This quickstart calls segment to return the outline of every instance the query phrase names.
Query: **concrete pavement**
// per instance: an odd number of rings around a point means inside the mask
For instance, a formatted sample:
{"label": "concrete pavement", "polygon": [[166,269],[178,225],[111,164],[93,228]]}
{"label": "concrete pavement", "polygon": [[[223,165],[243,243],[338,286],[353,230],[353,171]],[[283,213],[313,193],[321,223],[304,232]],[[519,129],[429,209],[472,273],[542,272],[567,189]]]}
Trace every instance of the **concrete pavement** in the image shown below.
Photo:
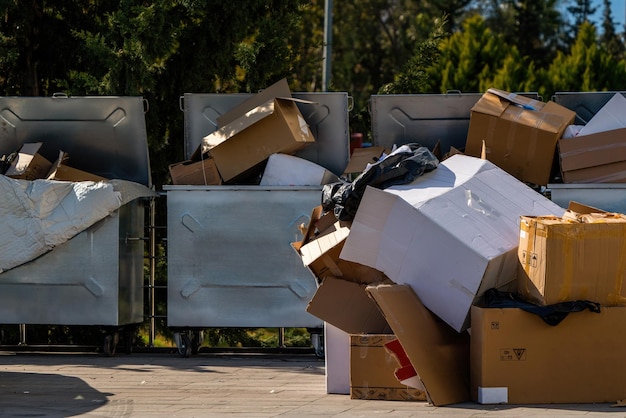
{"label": "concrete pavement", "polygon": [[471,403],[435,408],[426,402],[377,401],[350,399],[349,395],[326,394],[325,385],[325,363],[313,355],[251,354],[199,354],[184,359],[173,353],[147,353],[117,354],[111,357],[93,353],[29,353],[0,351],[0,416],[5,417],[316,417],[491,417],[495,416],[514,417],[597,417],[611,415],[626,417],[626,408],[608,404],[529,405],[524,406],[508,405],[487,406]]}

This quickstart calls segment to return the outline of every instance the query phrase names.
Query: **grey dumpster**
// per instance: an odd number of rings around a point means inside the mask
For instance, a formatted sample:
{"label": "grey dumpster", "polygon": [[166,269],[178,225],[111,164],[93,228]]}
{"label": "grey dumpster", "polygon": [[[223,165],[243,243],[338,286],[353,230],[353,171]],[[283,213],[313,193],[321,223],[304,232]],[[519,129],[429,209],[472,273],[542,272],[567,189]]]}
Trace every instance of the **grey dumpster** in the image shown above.
{"label": "grey dumpster", "polygon": [[[323,322],[306,312],[306,306],[318,287],[314,276],[304,267],[298,254],[290,247],[290,243],[301,239],[299,224],[308,222],[312,209],[321,203],[321,187],[272,186],[194,186],[168,185],[163,187],[167,196],[168,276],[167,321],[169,327],[174,328],[180,355],[189,355],[190,330],[219,327],[301,327],[321,329]],[[315,103],[297,103],[317,142],[297,154],[326,168],[336,174],[341,174],[349,161],[348,100],[347,93],[293,93],[294,97]],[[203,137],[217,128],[216,118],[250,96],[245,94],[213,94],[187,93],[180,99],[185,121],[185,154],[188,159],[201,142]]]}
{"label": "grey dumpster", "polygon": [[[143,322],[143,266],[144,204],[143,199],[134,199],[110,215],[39,258],[0,274],[0,324],[41,324],[123,326]],[[62,95],[51,97],[0,97],[0,155],[9,154],[27,142],[43,142],[41,154],[51,161],[55,160],[60,149],[68,153],[75,167],[106,178],[127,180],[151,187],[151,180],[145,124],[145,101],[139,97],[69,97]],[[117,339],[107,334],[104,350],[113,353]]]}
{"label": "grey dumpster", "polygon": [[[419,143],[433,150],[438,142],[443,155],[450,151],[451,146],[463,151],[465,147],[469,125],[471,108],[482,97],[482,93],[471,93],[449,92],[445,94],[414,94],[372,95],[370,102],[372,137],[372,144],[390,149],[395,145],[400,145],[413,142]],[[539,100],[537,93],[528,92],[519,94]]]}
{"label": "grey dumpster", "polygon": [[[575,201],[607,211],[626,213],[626,183],[591,183],[583,184],[561,183],[548,184],[551,197],[553,201],[563,207],[567,207],[570,201]],[[577,116],[574,123],[580,125],[586,124],[617,92],[556,92],[553,101],[576,112]]]}

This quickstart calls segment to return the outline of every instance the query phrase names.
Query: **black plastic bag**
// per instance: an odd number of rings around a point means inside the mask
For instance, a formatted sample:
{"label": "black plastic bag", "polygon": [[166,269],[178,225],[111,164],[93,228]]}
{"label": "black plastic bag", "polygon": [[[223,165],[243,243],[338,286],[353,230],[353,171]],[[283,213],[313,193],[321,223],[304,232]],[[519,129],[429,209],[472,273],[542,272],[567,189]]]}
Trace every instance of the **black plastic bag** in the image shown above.
{"label": "black plastic bag", "polygon": [[324,185],[322,192],[322,206],[325,211],[333,211],[338,220],[345,221],[353,220],[367,186],[383,189],[394,185],[410,183],[420,176],[437,168],[439,161],[428,148],[416,143],[411,143],[402,146],[392,152],[385,158],[370,165],[352,182],[337,182]]}

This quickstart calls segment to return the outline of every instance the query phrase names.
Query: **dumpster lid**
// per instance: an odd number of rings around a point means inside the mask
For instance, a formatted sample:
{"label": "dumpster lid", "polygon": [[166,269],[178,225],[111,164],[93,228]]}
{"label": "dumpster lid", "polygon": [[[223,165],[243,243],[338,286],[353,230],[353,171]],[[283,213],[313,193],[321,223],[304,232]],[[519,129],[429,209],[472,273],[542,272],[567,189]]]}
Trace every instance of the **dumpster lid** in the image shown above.
{"label": "dumpster lid", "polygon": [[76,96],[56,95],[52,97],[0,97],[0,155],[8,154],[18,150],[23,143],[42,142],[41,155],[53,162],[61,150],[69,154],[71,166],[110,179],[121,179],[135,182],[151,187],[151,179],[145,120],[145,102],[142,97],[128,96]]}

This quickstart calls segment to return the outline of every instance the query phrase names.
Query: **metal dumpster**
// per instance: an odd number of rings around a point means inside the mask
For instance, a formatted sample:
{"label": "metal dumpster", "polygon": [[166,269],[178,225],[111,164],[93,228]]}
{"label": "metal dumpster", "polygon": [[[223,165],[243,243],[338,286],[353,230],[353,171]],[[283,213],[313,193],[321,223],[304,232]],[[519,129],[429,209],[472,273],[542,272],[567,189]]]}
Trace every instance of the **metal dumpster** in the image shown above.
{"label": "metal dumpster", "polygon": [[[167,253],[168,275],[167,318],[169,328],[177,329],[175,334],[180,355],[189,355],[189,330],[216,327],[301,327],[322,329],[322,321],[306,312],[306,306],[318,287],[315,278],[304,266],[298,254],[291,248],[290,243],[302,239],[298,224],[308,223],[312,209],[321,203],[321,187],[261,186],[168,186],[163,186],[167,199]],[[317,142],[297,154],[326,168],[336,174],[341,174],[349,161],[348,99],[347,93],[294,93],[293,97],[314,103],[297,103]],[[180,98],[185,120],[185,155],[188,159],[201,142],[203,137],[217,128],[216,118],[250,96],[246,94],[208,94],[188,93]]]}
{"label": "metal dumpster", "polygon": [[[143,322],[143,269],[144,201],[140,197],[124,205],[112,214],[37,259],[0,274],[0,324],[83,325],[122,326]],[[42,142],[41,155],[54,162],[60,149],[69,153],[74,167],[111,179],[124,179],[152,187],[145,124],[145,101],[140,97],[117,97],[109,96],[71,97],[56,95],[52,97],[0,97],[0,155],[8,154],[18,149],[23,143]],[[104,348],[107,354],[113,354],[117,338],[107,334]]]}
{"label": "metal dumpster", "polygon": [[[442,154],[449,153],[451,146],[463,151],[467,138],[471,109],[476,102],[482,97],[482,93],[463,93],[456,91],[452,91],[445,94],[416,94],[372,95],[370,102],[372,141],[373,146],[382,146],[392,150],[393,145],[400,145],[412,142],[419,143],[433,150],[439,141]],[[539,100],[537,93],[528,92],[519,94]]]}
{"label": "metal dumpster", "polygon": [[[575,201],[608,211],[626,213],[626,183],[590,183],[584,184],[562,183],[548,184],[549,191],[552,201],[563,207],[567,207],[570,201]],[[557,92],[553,97],[553,101],[576,112],[577,116],[574,123],[580,125],[586,124],[617,92]],[[625,96],[626,92],[620,92]]]}

